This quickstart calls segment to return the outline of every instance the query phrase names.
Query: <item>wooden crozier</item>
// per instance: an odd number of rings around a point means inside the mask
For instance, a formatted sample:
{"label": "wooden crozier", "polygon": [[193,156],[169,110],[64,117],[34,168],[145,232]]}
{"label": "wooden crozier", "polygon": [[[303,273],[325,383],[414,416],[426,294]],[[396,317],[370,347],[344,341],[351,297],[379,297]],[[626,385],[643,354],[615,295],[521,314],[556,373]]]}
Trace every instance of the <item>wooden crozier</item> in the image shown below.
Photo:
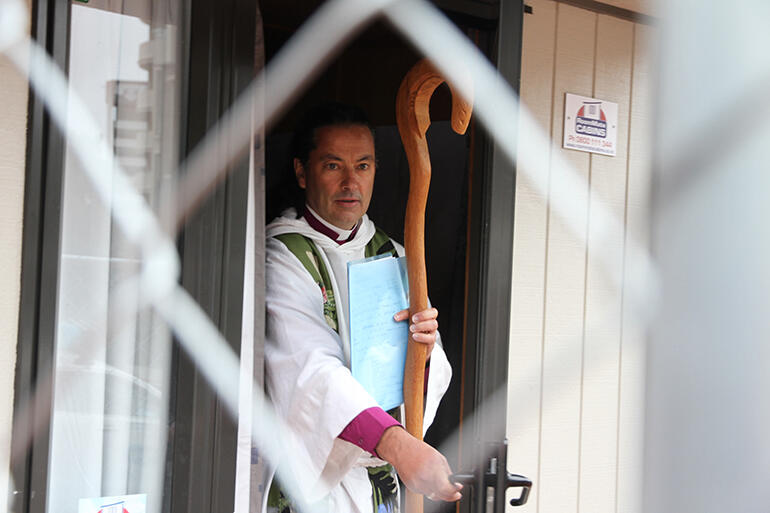
{"label": "wooden crozier", "polygon": [[[405,220],[405,245],[408,273],[410,304],[410,319],[415,313],[428,309],[428,302],[424,244],[424,231],[425,212],[431,176],[431,167],[428,147],[425,135],[430,124],[429,105],[433,91],[445,80],[426,59],[420,61],[407,73],[399,88],[396,104],[396,114],[399,131],[407,156],[410,172],[410,183]],[[426,345],[413,341],[410,334],[408,344],[404,378],[404,397],[407,432],[419,439],[423,439],[424,377],[427,354]],[[453,130],[459,134],[465,133],[471,116],[472,103],[452,91],[452,113],[451,122]],[[422,495],[406,490],[406,513],[423,513]]]}

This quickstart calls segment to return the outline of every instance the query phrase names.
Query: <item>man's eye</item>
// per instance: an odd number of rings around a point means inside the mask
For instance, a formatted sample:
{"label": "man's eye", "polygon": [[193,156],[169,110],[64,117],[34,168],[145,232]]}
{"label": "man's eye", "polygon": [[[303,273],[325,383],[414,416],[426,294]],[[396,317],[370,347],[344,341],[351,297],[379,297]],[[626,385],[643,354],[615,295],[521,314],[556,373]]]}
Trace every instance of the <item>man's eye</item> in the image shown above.
{"label": "man's eye", "polygon": [[370,168],[370,164],[368,163],[363,163],[359,164],[359,169],[362,170],[367,170]]}
{"label": "man's eye", "polygon": [[331,170],[335,170],[339,168],[339,164],[332,162],[326,164],[326,168]]}

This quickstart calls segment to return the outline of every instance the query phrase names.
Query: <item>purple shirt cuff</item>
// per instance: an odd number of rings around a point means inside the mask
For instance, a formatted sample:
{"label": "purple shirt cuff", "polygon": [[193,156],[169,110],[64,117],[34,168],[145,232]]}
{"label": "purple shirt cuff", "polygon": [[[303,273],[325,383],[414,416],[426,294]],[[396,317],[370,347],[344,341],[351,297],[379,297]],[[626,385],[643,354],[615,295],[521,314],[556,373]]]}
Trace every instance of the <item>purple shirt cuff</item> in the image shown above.
{"label": "purple shirt cuff", "polygon": [[385,430],[390,427],[400,425],[400,423],[382,409],[382,408],[374,406],[365,410],[355,417],[343,430],[338,437],[349,442],[374,455],[376,455],[375,449]]}

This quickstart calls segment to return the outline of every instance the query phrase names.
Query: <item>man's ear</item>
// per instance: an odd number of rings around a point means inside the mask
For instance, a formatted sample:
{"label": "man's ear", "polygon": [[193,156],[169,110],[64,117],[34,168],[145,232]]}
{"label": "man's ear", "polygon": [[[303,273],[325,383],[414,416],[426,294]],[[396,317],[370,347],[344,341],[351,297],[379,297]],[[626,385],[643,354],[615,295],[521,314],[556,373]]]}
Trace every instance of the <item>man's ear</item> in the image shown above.
{"label": "man's ear", "polygon": [[305,189],[306,187],[306,180],[304,167],[299,158],[293,158],[293,164],[296,178],[300,188]]}

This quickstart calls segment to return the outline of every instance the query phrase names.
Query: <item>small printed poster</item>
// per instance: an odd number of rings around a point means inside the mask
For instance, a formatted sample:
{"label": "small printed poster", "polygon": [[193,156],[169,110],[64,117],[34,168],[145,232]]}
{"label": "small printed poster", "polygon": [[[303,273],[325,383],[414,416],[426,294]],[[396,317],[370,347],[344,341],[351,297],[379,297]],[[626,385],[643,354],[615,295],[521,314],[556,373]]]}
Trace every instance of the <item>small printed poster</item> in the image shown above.
{"label": "small printed poster", "polygon": [[618,108],[617,103],[566,93],[565,99],[564,130],[563,148],[612,156],[616,156],[617,140]]}
{"label": "small printed poster", "polygon": [[146,494],[137,494],[133,495],[117,496],[79,499],[78,513],[146,513]]}

